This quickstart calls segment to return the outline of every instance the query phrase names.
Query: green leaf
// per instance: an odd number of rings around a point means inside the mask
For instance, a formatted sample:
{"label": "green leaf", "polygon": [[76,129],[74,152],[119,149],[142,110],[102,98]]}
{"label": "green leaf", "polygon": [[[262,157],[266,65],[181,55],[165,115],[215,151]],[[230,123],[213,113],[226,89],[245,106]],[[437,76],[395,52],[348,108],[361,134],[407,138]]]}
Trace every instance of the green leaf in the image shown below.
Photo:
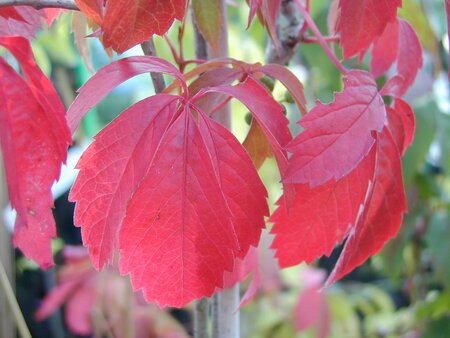
{"label": "green leaf", "polygon": [[425,238],[428,249],[432,257],[435,275],[438,280],[450,291],[450,266],[447,259],[450,257],[450,218],[448,213],[441,212],[433,215]]}
{"label": "green leaf", "polygon": [[193,14],[194,14],[196,24],[199,30],[203,36],[215,51],[218,51],[219,47],[218,43],[221,31],[223,16],[222,18],[222,13],[221,4],[219,0],[193,0],[192,3]]}

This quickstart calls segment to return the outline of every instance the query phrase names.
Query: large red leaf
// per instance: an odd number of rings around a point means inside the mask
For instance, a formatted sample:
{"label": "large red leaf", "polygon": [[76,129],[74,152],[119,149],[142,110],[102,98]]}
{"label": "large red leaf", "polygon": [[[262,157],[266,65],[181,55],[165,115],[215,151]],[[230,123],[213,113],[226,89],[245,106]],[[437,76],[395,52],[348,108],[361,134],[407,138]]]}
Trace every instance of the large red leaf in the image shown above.
{"label": "large red leaf", "polygon": [[[187,86],[178,70],[163,60],[149,57],[124,59],[104,67],[83,86],[69,113],[75,126],[83,115],[115,86],[133,76],[143,72],[156,71],[168,73],[174,76],[184,90],[183,97],[161,94],[145,99],[126,110],[97,136],[78,164],[80,173],[69,197],[77,202],[75,220],[82,227],[83,241],[88,247],[95,266],[99,268],[112,261],[115,250],[120,249],[120,265],[122,273],[130,273],[134,287],[143,290],[148,300],[154,300],[163,305],[181,306],[193,299],[209,295],[222,286],[224,273],[233,269],[235,261],[244,257],[252,244],[257,245],[268,211],[266,200],[267,194],[247,153],[231,133],[208,117],[209,112],[204,112],[189,95]],[[264,101],[270,107],[260,106],[263,116],[274,112],[269,108],[282,108],[264,91]],[[228,95],[226,85],[211,90]],[[204,90],[194,95],[199,101],[208,94]],[[286,123],[286,129],[285,144],[291,139]],[[91,95],[93,87],[97,90],[98,96]],[[256,82],[259,90],[264,88]]]}
{"label": "large red leaf", "polygon": [[315,259],[323,255],[329,255],[334,248],[337,242],[342,242],[355,220],[364,201],[369,182],[373,175],[375,151],[372,152],[361,162],[357,168],[339,181],[332,180],[322,185],[312,188],[307,184],[295,185],[296,197],[290,208],[286,208],[282,197],[278,202],[278,208],[271,217],[270,221],[274,223],[272,233],[276,234],[272,247],[277,250],[276,255],[282,267],[292,266],[304,261],[310,263]]}
{"label": "large red leaf", "polygon": [[367,50],[377,37],[382,34],[387,24],[395,20],[397,15],[397,8],[402,5],[402,0],[391,0],[387,1],[373,0],[340,0],[339,4],[340,8],[340,17],[337,24],[337,30],[341,36],[340,43],[343,49],[345,59],[349,58]]}
{"label": "large red leaf", "polygon": [[111,47],[119,53],[123,52],[131,47],[148,39],[154,34],[160,35],[164,34],[168,30],[175,19],[183,19],[186,8],[186,0],[108,0],[106,5],[102,29],[104,33],[104,43],[106,47]]}
{"label": "large red leaf", "polygon": [[334,103],[326,105],[319,102],[300,122],[304,129],[288,146],[288,150],[293,153],[284,179],[284,183],[308,183],[313,186],[322,184],[332,179],[338,180],[353,170],[368,153],[375,141],[372,135],[372,131],[381,131],[386,121],[386,114],[384,102],[378,91],[375,81],[369,73],[364,71],[352,70],[344,78],[344,92],[336,94]]}
{"label": "large red leaf", "polygon": [[233,270],[235,256],[243,258],[251,244],[256,245],[263,225],[263,215],[267,213],[265,202],[265,191],[250,160],[242,147],[226,129],[203,115],[197,125],[189,110],[185,109],[166,132],[155,155],[151,166],[129,202],[120,235],[121,258],[120,265],[122,273],[131,273],[134,288],[142,289],[148,301],[156,300],[160,305],[182,306],[193,299],[211,295],[216,287],[222,287],[224,270]]}
{"label": "large red leaf", "polygon": [[95,137],[95,141],[85,152],[77,165],[81,170],[70,194],[70,199],[76,201],[74,224],[82,227],[83,244],[88,247],[92,262],[97,269],[101,269],[104,265],[112,262],[114,253],[118,248],[118,232],[124,217],[128,200],[140,181],[147,171],[160,140],[169,123],[176,106],[177,97],[168,95],[160,95],[156,97],[151,97],[139,102],[122,113],[119,117],[106,127]]}
{"label": "large red leaf", "polygon": [[20,248],[26,256],[33,259],[44,268],[50,267],[53,263],[51,248],[51,238],[56,236],[55,224],[51,210],[53,199],[51,192],[51,186],[59,177],[61,165],[66,160],[66,148],[71,141],[69,132],[64,120],[64,109],[51,83],[35,64],[28,41],[22,37],[0,39],[0,44],[9,49],[16,57],[25,75],[25,80],[21,77],[0,57],[0,119],[2,127],[0,131],[0,137],[6,172],[9,194],[12,206],[16,209],[17,213],[14,236],[14,244]]}
{"label": "large red leaf", "polygon": [[377,138],[377,151],[375,171],[372,183],[367,195],[363,211],[359,216],[354,227],[350,232],[342,252],[336,265],[328,279],[326,284],[331,284],[367,260],[368,257],[379,252],[387,240],[395,236],[399,230],[402,220],[403,214],[407,209],[406,197],[404,192],[400,154],[393,138],[389,130],[385,127],[382,132]]}

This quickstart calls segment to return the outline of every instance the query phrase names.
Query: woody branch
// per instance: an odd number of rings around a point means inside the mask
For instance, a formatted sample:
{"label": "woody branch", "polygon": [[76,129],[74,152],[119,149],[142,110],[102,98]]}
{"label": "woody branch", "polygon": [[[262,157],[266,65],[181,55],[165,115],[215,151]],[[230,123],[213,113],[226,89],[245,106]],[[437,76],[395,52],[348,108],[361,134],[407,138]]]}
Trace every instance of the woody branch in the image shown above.
{"label": "woody branch", "polygon": [[48,8],[57,8],[73,10],[79,10],[79,9],[74,0],[0,0],[0,7],[13,6],[29,6],[37,9]]}

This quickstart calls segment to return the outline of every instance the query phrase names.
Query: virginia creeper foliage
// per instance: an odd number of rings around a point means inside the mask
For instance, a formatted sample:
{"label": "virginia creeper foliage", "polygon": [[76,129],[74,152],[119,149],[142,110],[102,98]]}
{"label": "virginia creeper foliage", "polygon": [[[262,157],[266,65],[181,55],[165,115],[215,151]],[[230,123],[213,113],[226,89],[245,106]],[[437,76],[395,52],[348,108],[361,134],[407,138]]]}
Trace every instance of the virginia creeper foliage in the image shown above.
{"label": "virginia creeper foliage", "polygon": [[[0,137],[12,207],[18,212],[13,243],[45,269],[53,264],[49,241],[55,236],[52,206],[51,185],[57,179],[73,134],[84,115],[118,85],[141,73],[164,73],[173,79],[165,91],[146,98],[127,108],[97,135],[78,163],[79,174],[69,198],[76,203],[75,222],[81,229],[84,244],[96,269],[117,263],[122,274],[130,274],[134,289],[142,289],[147,300],[157,302],[162,306],[183,306],[195,299],[205,297],[244,278],[257,267],[257,247],[267,219],[272,223],[273,247],[281,268],[311,261],[323,255],[330,255],[336,244],[346,241],[340,257],[326,284],[333,283],[378,252],[388,240],[397,234],[407,207],[402,178],[401,157],[413,139],[415,124],[413,109],[402,98],[413,83],[422,64],[422,47],[411,25],[396,16],[402,1],[340,0],[333,21],[344,59],[370,54],[370,71],[358,69],[347,70],[339,62],[308,16],[308,7],[303,13],[306,18],[301,34],[311,29],[327,54],[343,73],[343,89],[329,105],[319,102],[308,112],[301,82],[285,66],[252,64],[232,59],[194,60],[195,67],[186,72],[181,53],[175,57],[178,67],[158,57],[134,56],[109,63],[92,76],[78,91],[78,95],[66,113],[51,83],[37,67],[28,41],[42,25],[43,17],[49,26],[60,10],[37,10],[26,7],[0,7],[0,42],[18,61],[22,73],[17,72],[0,56]],[[187,0],[107,0],[75,0],[80,10],[98,30],[104,46],[121,53],[157,34],[165,34],[175,19],[184,20],[188,6]],[[220,2],[193,0],[192,5],[197,27],[212,49],[218,49],[217,39],[221,29]],[[228,128],[214,119],[231,99],[239,100],[251,113],[253,121],[242,145]],[[256,15],[266,28],[277,50],[281,48],[277,27],[281,1],[249,0],[249,26]],[[266,190],[257,172],[265,159],[272,156],[276,159],[284,191],[273,214],[269,215]],[[293,138],[283,108],[264,84],[265,76],[278,81],[287,89],[301,114],[302,131]],[[390,71],[392,75],[380,89],[376,80]],[[263,282],[256,272],[250,295]],[[68,290],[82,282],[71,281]]]}

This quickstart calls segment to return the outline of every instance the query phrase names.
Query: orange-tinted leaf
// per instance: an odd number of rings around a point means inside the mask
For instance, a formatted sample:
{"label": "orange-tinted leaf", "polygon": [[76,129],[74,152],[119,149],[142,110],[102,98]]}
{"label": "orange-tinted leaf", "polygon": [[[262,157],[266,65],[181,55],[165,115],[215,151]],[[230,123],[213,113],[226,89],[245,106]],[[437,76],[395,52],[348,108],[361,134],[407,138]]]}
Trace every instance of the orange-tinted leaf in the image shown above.
{"label": "orange-tinted leaf", "polygon": [[111,47],[118,52],[121,53],[135,45],[149,39],[153,34],[162,35],[168,30],[175,19],[183,19],[186,8],[186,0],[108,0],[106,5],[102,29],[104,33],[103,40],[106,47]]}
{"label": "orange-tinted leaf", "polygon": [[253,119],[251,125],[250,129],[243,143],[243,145],[249,154],[256,168],[259,169],[262,165],[266,159],[272,157],[273,155],[272,149],[262,129],[258,123],[255,119]]}
{"label": "orange-tinted leaf", "polygon": [[99,26],[101,26],[103,19],[103,14],[104,10],[103,5],[104,1],[102,0],[75,0],[76,3],[82,12],[93,22]]}

